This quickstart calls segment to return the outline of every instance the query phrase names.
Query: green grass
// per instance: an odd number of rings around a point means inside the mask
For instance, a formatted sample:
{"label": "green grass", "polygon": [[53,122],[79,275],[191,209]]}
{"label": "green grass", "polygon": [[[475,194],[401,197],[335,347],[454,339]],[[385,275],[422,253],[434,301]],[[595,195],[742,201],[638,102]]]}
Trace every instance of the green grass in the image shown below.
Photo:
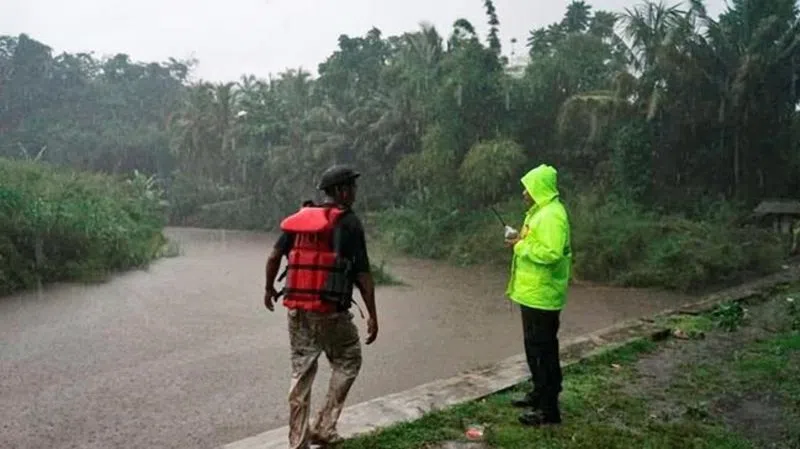
{"label": "green grass", "polygon": [[[775,397],[789,429],[800,419],[800,356],[800,333],[786,332],[771,335],[768,339],[750,338],[747,333],[731,331],[721,325],[720,310],[729,310],[723,306],[711,313],[696,317],[681,316],[672,320],[676,326],[712,333],[721,341],[730,338],[740,338],[742,343],[738,351],[712,350],[705,340],[669,340],[663,343],[639,340],[567,367],[561,400],[564,423],[559,427],[543,429],[527,428],[517,423],[518,410],[509,406],[510,399],[527,391],[526,386],[443,411],[433,412],[414,422],[402,424],[346,442],[341,449],[412,449],[433,447],[443,441],[464,441],[464,431],[469,424],[484,424],[486,442],[490,447],[507,449],[548,448],[595,449],[683,448],[736,449],[763,447],[746,426],[737,424],[720,403],[734,403],[744,395],[762,395],[766,392]],[[654,383],[637,362],[645,357],[659,358],[666,363],[675,363],[664,386]],[[800,442],[800,432],[789,430],[771,438],[787,447]],[[658,413],[659,404],[668,406],[676,412],[669,420]],[[696,363],[681,363],[680,356],[688,353],[699,359]]]}
{"label": "green grass", "polygon": [[0,158],[0,295],[34,287],[42,283],[61,281],[99,281],[105,279],[111,272],[145,265],[164,251],[165,239],[161,232],[165,219],[160,200],[160,194],[151,179],[138,174],[125,181],[101,175],[75,172],[41,163],[16,161]]}
{"label": "green grass", "polygon": [[660,324],[667,326],[674,330],[681,330],[689,336],[696,336],[698,337],[710,331],[714,328],[715,324],[714,320],[709,316],[704,314],[695,316],[691,315],[687,316],[686,315],[672,316],[662,321]]}
{"label": "green grass", "polygon": [[696,338],[701,338],[708,332],[718,329],[732,332],[738,329],[746,322],[747,316],[747,310],[741,303],[734,301],[728,301],[717,305],[710,311],[706,313],[698,315],[679,315],[671,316],[661,320],[660,324],[669,327],[675,331],[680,331],[687,337],[691,339]]}

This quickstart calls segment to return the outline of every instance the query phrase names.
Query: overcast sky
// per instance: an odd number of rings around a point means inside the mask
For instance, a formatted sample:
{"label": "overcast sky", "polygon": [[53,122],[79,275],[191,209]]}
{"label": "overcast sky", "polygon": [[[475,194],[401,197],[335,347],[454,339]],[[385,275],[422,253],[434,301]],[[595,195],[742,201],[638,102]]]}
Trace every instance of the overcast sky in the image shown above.
{"label": "overcast sky", "polygon": [[[0,35],[25,33],[61,52],[94,51],[97,56],[125,52],[138,61],[163,61],[170,57],[199,59],[195,75],[212,81],[235,80],[245,73],[263,77],[291,68],[303,67],[315,74],[317,66],[335,49],[339,34],[362,35],[375,25],[386,36],[416,29],[423,20],[434,24],[443,36],[449,35],[453,21],[462,17],[470,20],[484,38],[487,29],[482,0],[226,0],[0,0]],[[524,52],[523,46],[530,29],[560,20],[569,0],[495,0],[505,52],[510,51],[510,38],[517,37],[517,52]],[[589,0],[593,8],[617,11],[638,4],[638,0]],[[709,12],[715,15],[722,11],[724,0],[707,0]]]}

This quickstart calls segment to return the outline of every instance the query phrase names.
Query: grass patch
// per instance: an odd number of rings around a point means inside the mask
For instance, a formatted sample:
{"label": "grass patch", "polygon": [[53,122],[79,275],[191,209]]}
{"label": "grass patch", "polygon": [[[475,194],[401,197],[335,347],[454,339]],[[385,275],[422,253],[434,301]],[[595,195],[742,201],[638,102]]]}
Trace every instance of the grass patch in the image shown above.
{"label": "grass patch", "polygon": [[[570,216],[574,257],[573,278],[632,287],[659,287],[682,291],[698,290],[709,286],[735,282],[753,276],[773,272],[779,269],[785,254],[785,242],[771,232],[756,228],[738,226],[734,212],[727,209],[690,219],[676,215],[660,215],[643,209],[634,203],[616,199],[602,199],[592,194],[565,200]],[[387,246],[416,257],[442,259],[461,265],[484,263],[509,265],[510,253],[503,245],[502,227],[488,208],[474,209],[431,199],[420,199],[404,207],[384,211],[370,215],[370,228],[377,231],[376,237]],[[519,230],[526,210],[520,200],[496,205],[507,222]]]}
{"label": "grass patch", "polygon": [[708,332],[714,329],[715,323],[713,319],[706,314],[701,315],[681,315],[668,317],[659,323],[664,326],[672,329],[677,332],[682,332],[687,338],[701,338]]}
{"label": "grass patch", "polygon": [[717,327],[730,332],[738,329],[743,323],[746,317],[746,311],[740,302],[726,302],[721,304],[720,304],[710,313],[710,317]]}
{"label": "grass patch", "polygon": [[748,311],[740,302],[734,301],[728,301],[717,305],[710,311],[706,313],[698,315],[680,315],[667,317],[660,324],[669,327],[674,330],[673,335],[691,339],[694,338],[702,338],[706,333],[716,329],[732,332],[738,329],[747,322],[748,315]]}
{"label": "grass patch", "polygon": [[[465,441],[464,429],[473,422],[485,426],[485,441],[490,448],[516,449],[531,448],[697,448],[736,449],[770,447],[800,447],[800,433],[794,424],[800,421],[800,350],[800,333],[791,330],[790,304],[782,294],[772,301],[775,307],[782,307],[786,316],[779,333],[767,332],[743,320],[733,329],[723,324],[740,315],[725,305],[706,315],[673,317],[674,324],[710,334],[702,340],[669,340],[661,343],[639,340],[570,366],[564,371],[564,389],[561,400],[564,423],[558,427],[543,429],[526,428],[517,423],[518,411],[510,406],[511,399],[528,391],[527,386],[443,411],[433,412],[414,422],[402,424],[345,442],[342,449],[403,449],[436,448],[444,441]],[[767,312],[767,307],[753,307],[754,316]]]}
{"label": "grass patch", "polygon": [[122,182],[107,176],[75,172],[39,163],[16,161],[0,158],[0,276],[0,296],[55,281],[102,281],[113,271],[143,266],[162,253],[166,240],[161,231],[165,220],[160,195],[152,179],[136,174],[132,179]]}

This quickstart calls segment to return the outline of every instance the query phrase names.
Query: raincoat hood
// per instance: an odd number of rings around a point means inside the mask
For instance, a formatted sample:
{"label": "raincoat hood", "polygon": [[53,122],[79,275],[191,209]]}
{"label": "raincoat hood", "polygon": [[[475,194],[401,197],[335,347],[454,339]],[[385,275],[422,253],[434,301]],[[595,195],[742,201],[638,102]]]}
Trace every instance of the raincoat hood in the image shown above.
{"label": "raincoat hood", "polygon": [[555,168],[545,164],[543,164],[531,170],[521,178],[521,182],[538,206],[543,206],[559,196],[557,185],[557,172]]}
{"label": "raincoat hood", "polygon": [[566,302],[566,293],[568,288],[572,261],[571,236],[569,218],[566,209],[559,199],[556,169],[548,165],[540,165],[522,177],[521,182],[536,204],[531,207],[525,215],[525,220],[520,235],[521,239],[514,244],[510,277],[506,292],[511,300],[525,307],[546,310],[561,310]]}

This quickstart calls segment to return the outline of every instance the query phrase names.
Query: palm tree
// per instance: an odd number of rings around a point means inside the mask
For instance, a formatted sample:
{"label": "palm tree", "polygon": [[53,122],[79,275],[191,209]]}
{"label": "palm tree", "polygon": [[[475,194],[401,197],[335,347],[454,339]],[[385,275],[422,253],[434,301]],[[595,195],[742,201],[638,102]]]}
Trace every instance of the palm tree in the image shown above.
{"label": "palm tree", "polygon": [[721,126],[721,140],[726,141],[726,130],[733,130],[733,171],[734,187],[738,192],[742,179],[741,163],[743,159],[762,173],[757,180],[759,188],[763,188],[764,180],[763,172],[771,167],[764,166],[762,155],[779,153],[777,147],[768,152],[761,148],[765,139],[756,136],[770,135],[769,128],[779,128],[778,124],[791,120],[797,100],[797,69],[796,64],[800,41],[800,25],[796,3],[792,0],[758,1],[736,0],[728,11],[716,22],[705,16],[708,31],[706,43],[715,57],[712,63],[716,70],[710,78],[718,88],[719,102],[718,120]]}
{"label": "palm tree", "polygon": [[168,124],[173,136],[172,151],[188,162],[198,174],[219,181],[224,177],[231,179],[230,163],[233,159],[233,138],[237,99],[237,93],[232,82],[219,84],[201,82],[191,87],[180,111],[170,118]]}
{"label": "palm tree", "polygon": [[561,23],[562,26],[565,32],[570,33],[575,33],[584,32],[589,26],[591,19],[591,6],[582,0],[574,0],[568,5],[566,13]]}
{"label": "palm tree", "polygon": [[499,56],[501,52],[501,43],[498,35],[499,31],[498,27],[500,23],[496,13],[496,9],[492,0],[485,0],[484,5],[486,9],[486,13],[488,18],[488,22],[490,29],[488,39],[489,47],[495,54]]}

